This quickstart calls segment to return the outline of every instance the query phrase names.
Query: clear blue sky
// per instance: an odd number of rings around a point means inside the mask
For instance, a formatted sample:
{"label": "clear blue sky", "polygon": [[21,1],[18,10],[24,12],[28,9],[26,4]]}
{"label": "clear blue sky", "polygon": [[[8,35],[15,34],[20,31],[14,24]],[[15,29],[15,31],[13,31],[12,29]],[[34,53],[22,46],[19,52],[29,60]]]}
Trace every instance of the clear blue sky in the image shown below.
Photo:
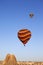
{"label": "clear blue sky", "polygon": [[[18,61],[43,61],[43,0],[0,0],[0,60],[3,60],[5,58],[6,54],[11,53],[9,54],[14,54],[16,57]],[[32,32],[32,36],[30,40],[26,45],[25,47],[18,38],[17,36],[17,32],[21,29],[24,29],[22,28],[27,28],[28,29]],[[29,17],[29,13],[32,12],[34,13],[34,17],[32,18]]]}

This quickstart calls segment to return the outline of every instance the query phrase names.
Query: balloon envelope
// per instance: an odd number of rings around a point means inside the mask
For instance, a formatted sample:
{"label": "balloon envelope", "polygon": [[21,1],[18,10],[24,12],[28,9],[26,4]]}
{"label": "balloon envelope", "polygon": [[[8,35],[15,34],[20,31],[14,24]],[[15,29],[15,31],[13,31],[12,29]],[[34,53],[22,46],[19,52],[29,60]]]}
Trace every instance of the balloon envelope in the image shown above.
{"label": "balloon envelope", "polygon": [[21,29],[20,31],[19,29],[18,36],[19,40],[25,45],[30,39],[31,38],[31,34],[30,30],[26,29]]}

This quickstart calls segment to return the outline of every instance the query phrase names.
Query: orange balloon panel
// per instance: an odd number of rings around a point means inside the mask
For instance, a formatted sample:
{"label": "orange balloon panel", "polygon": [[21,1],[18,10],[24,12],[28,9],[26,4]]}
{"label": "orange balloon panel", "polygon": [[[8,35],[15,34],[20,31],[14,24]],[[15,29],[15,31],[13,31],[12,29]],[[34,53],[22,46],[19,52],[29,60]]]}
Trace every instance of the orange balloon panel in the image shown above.
{"label": "orange balloon panel", "polygon": [[23,30],[19,30],[18,35],[18,37],[20,40],[24,45],[29,41],[31,37],[31,33],[30,30],[26,29],[21,29]]}

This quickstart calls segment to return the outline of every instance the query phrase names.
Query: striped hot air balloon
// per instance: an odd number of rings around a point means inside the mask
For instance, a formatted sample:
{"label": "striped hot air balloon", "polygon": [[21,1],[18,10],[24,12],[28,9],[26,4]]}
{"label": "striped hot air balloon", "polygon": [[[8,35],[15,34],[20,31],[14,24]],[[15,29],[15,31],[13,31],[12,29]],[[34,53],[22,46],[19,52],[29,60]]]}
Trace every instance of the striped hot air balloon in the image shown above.
{"label": "striped hot air balloon", "polygon": [[26,29],[21,29],[20,31],[19,29],[18,36],[18,37],[20,40],[24,45],[25,47],[25,44],[29,41],[31,37],[31,33],[30,30]]}

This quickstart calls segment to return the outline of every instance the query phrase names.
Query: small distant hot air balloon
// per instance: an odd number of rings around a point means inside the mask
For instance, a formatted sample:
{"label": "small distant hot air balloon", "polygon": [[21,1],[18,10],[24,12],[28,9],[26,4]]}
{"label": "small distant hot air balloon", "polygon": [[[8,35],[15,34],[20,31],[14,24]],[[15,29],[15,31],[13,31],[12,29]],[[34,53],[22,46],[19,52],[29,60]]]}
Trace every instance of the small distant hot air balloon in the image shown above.
{"label": "small distant hot air balloon", "polygon": [[28,15],[32,18],[34,15],[35,14],[31,13]]}
{"label": "small distant hot air balloon", "polygon": [[25,45],[30,39],[31,37],[31,31],[27,29],[21,29],[20,31],[19,29],[18,36],[19,40],[22,42],[25,47]]}

